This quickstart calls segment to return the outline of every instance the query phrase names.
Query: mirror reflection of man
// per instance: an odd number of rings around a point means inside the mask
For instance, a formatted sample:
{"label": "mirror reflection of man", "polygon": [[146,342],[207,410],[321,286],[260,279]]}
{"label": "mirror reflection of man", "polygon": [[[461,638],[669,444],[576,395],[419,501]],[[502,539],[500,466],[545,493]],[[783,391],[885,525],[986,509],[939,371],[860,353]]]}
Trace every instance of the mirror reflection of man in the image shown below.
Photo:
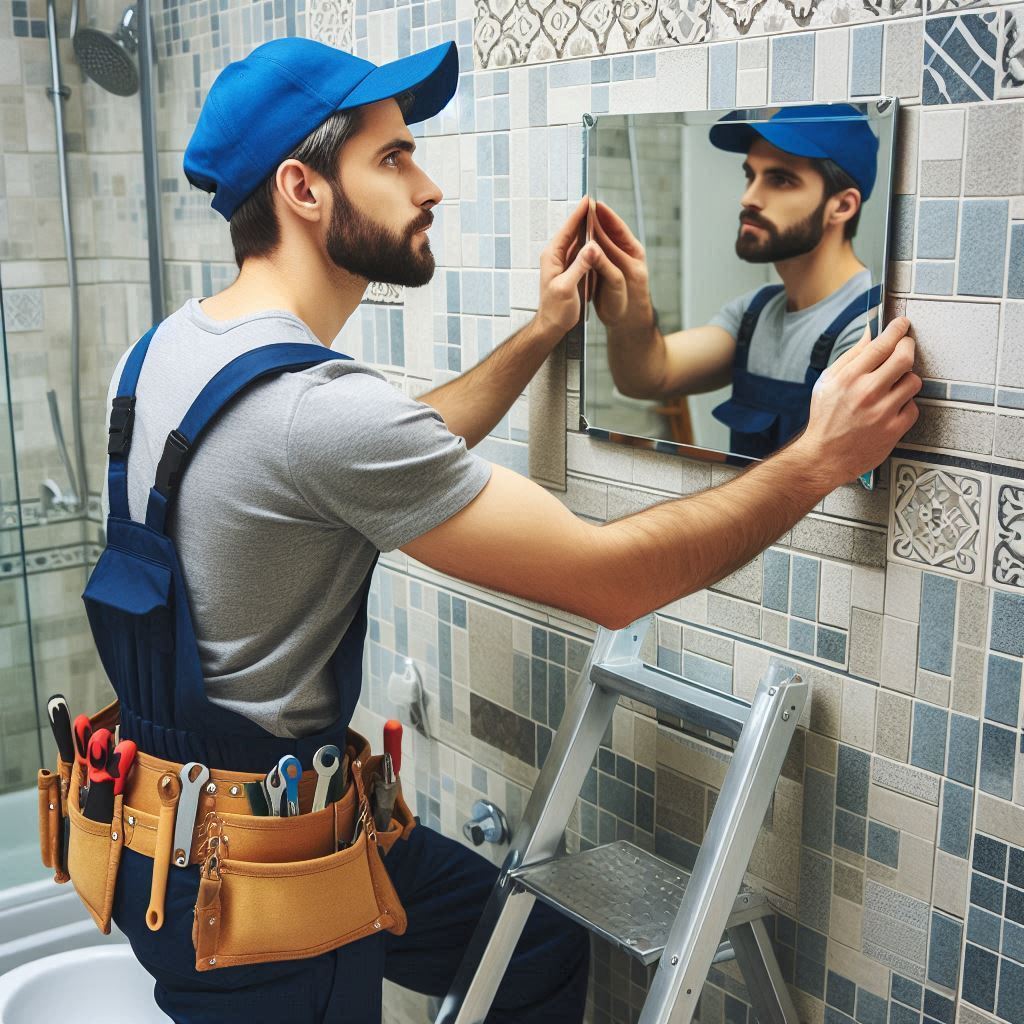
{"label": "mirror reflection of man", "polygon": [[[864,115],[848,104],[783,107],[768,122],[742,123],[731,113],[711,128],[710,141],[719,149],[743,154],[747,186],[742,196],[735,250],[740,259],[753,263],[772,263],[783,283],[764,286],[730,300],[706,325],[663,335],[656,329],[646,346],[609,335],[608,360],[617,387],[626,396],[641,398],[704,393],[732,384],[732,396],[713,410],[714,416],[730,428],[730,452],[763,459],[806,426],[812,389],[822,371],[863,336],[870,312],[879,303],[880,287],[872,288],[871,274],[854,252],[853,243],[863,206],[875,184],[878,142]],[[599,203],[596,217],[607,221],[610,210]]]}

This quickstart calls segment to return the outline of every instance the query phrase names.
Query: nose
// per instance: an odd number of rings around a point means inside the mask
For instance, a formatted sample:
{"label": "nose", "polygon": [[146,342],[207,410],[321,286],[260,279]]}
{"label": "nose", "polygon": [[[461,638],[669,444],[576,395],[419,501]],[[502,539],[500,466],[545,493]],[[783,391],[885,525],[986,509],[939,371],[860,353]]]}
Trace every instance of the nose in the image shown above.
{"label": "nose", "polygon": [[418,200],[417,204],[424,210],[429,210],[440,203],[443,198],[443,194],[439,186],[421,169],[419,172],[422,179],[420,186],[417,192]]}

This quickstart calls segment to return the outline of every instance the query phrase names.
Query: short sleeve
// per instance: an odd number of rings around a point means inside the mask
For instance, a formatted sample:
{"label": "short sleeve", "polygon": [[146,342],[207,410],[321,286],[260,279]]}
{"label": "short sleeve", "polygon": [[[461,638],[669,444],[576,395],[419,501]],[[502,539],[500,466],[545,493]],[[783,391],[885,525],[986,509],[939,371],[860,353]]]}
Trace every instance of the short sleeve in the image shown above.
{"label": "short sleeve", "polygon": [[842,332],[836,342],[829,359],[829,365],[833,364],[836,360],[858,342],[864,333],[865,321],[861,317]]}
{"label": "short sleeve", "polygon": [[314,511],[329,522],[354,528],[381,551],[394,550],[425,533],[461,510],[480,493],[490,476],[490,465],[467,450],[464,439],[451,433],[435,409],[401,394],[386,381],[364,372],[349,372],[310,387],[296,403],[287,443],[288,466],[295,487]]}
{"label": "short sleeve", "polygon": [[753,291],[731,298],[709,321],[709,325],[719,326],[726,330],[734,339],[738,336],[743,315],[753,296]]}

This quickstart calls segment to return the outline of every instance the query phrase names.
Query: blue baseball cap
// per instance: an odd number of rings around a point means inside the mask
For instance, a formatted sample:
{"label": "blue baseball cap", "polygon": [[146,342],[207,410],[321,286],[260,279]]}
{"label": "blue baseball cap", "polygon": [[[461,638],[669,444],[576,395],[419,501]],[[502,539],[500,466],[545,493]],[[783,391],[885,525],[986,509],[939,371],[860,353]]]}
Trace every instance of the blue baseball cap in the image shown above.
{"label": "blue baseball cap", "polygon": [[229,221],[234,211],[310,133],[334,113],[411,92],[415,97],[404,119],[411,125],[441,112],[453,96],[458,86],[458,53],[454,42],[444,43],[381,66],[312,39],[289,37],[265,42],[243,59],[226,65],[210,88],[184,156],[184,174],[193,185],[214,195],[211,206]]}
{"label": "blue baseball cap", "polygon": [[862,202],[867,200],[875,184],[877,167],[878,139],[871,128],[866,115],[849,103],[804,105],[781,107],[767,122],[749,123],[739,121],[742,111],[733,111],[714,125],[710,132],[710,141],[715,147],[730,152],[747,153],[755,137],[761,137],[781,151],[798,156],[820,159],[831,159],[853,179],[861,193]]}

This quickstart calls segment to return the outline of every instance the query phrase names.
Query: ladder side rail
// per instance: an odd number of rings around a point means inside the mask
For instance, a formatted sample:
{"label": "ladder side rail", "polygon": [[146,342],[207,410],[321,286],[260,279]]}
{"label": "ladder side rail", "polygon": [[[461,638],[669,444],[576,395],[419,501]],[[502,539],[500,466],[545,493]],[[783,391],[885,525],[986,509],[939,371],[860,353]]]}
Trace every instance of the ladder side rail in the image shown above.
{"label": "ladder side rail", "polygon": [[750,712],[750,704],[734,696],[640,662],[630,664],[620,665],[597,664],[591,675],[602,687],[616,691],[621,695],[677,716],[693,725],[738,740]]}
{"label": "ladder side rail", "polygon": [[564,831],[586,776],[618,701],[618,694],[599,687],[592,679],[592,668],[599,660],[624,665],[638,658],[639,651],[653,618],[649,616],[620,631],[600,629],[569,701],[522,818],[513,835],[510,848],[490,896],[434,1024],[479,1024],[485,1019],[536,898],[520,890],[509,874],[513,869],[557,855]]}
{"label": "ladder side rail", "polygon": [[799,1017],[784,979],[763,919],[756,919],[728,929],[729,940],[752,1002],[755,1020],[760,1024],[799,1024]]}
{"label": "ladder side rail", "polygon": [[748,722],[738,742],[685,893],[638,1024],[690,1024],[706,977],[720,944],[756,840],[807,697],[808,686],[793,673],[774,663],[760,682],[754,698]]}

